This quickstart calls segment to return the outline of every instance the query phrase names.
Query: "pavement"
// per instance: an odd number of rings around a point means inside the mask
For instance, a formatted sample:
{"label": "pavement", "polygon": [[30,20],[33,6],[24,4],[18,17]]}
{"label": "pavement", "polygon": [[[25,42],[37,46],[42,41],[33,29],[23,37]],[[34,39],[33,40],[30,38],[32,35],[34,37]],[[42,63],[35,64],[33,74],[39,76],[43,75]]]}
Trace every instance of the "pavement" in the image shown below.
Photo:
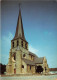
{"label": "pavement", "polygon": [[36,75],[33,75],[29,76],[9,76],[5,77],[7,76],[3,77],[5,76],[1,77],[0,76],[0,80],[57,80],[57,75],[38,75],[40,76]]}

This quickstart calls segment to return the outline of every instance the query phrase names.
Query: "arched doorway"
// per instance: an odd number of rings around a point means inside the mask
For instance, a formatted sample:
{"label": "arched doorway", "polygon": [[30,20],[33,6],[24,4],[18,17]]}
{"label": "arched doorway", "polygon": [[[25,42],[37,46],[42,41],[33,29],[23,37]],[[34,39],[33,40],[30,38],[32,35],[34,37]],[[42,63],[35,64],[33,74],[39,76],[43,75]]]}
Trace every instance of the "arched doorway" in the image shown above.
{"label": "arched doorway", "polygon": [[40,73],[44,71],[43,70],[42,66],[36,66],[36,73]]}

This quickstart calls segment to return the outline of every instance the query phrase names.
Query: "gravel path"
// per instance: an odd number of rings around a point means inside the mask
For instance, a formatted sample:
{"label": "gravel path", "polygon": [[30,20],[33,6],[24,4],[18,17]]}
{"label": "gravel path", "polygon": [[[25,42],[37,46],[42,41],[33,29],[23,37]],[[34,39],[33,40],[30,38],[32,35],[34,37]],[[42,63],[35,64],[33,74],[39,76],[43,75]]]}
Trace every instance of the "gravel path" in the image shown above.
{"label": "gravel path", "polygon": [[34,76],[23,76],[11,77],[0,77],[0,80],[57,80],[57,75],[51,75],[47,76],[43,75],[42,76],[38,76],[32,75]]}

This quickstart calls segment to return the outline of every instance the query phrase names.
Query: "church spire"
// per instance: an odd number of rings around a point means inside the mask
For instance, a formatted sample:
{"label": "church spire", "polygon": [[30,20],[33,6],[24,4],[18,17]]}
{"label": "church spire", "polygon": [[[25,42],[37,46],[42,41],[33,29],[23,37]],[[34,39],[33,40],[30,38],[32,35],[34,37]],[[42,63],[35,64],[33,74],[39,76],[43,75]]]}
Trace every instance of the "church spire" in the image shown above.
{"label": "church spire", "polygon": [[17,24],[16,31],[14,39],[19,38],[19,37],[25,40],[25,38],[24,33],[22,20],[21,11],[20,4],[19,7],[19,14]]}

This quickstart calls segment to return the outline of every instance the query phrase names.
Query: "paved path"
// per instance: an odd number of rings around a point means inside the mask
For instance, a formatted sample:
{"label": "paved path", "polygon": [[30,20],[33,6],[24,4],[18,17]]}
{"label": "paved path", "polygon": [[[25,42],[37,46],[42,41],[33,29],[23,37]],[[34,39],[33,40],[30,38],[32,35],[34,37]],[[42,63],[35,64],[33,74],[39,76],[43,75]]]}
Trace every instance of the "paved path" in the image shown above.
{"label": "paved path", "polygon": [[57,75],[51,75],[47,76],[43,75],[42,76],[38,76],[32,75],[34,76],[22,76],[10,77],[0,77],[0,80],[57,80]]}

